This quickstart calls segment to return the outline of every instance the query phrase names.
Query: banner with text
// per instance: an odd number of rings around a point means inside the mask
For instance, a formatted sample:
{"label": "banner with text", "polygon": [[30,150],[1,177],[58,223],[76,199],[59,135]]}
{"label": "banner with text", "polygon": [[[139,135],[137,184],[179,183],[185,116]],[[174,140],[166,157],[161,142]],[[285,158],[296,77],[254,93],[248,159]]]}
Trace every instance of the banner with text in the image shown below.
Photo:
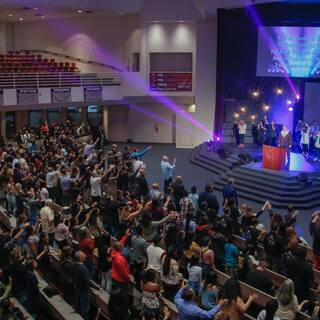
{"label": "banner with text", "polygon": [[52,103],[70,103],[71,101],[71,88],[53,88],[51,89]]}
{"label": "banner with text", "polygon": [[150,91],[157,91],[162,92],[160,91],[183,92],[188,92],[192,91],[192,72],[177,73],[173,72],[168,73],[164,72],[150,72]]}
{"label": "banner with text", "polygon": [[39,102],[38,89],[17,89],[17,96],[18,104],[22,105],[39,104]]}
{"label": "banner with text", "polygon": [[85,101],[88,102],[96,102],[101,101],[103,100],[102,95],[102,87],[87,87],[83,89],[85,90],[84,91]]}

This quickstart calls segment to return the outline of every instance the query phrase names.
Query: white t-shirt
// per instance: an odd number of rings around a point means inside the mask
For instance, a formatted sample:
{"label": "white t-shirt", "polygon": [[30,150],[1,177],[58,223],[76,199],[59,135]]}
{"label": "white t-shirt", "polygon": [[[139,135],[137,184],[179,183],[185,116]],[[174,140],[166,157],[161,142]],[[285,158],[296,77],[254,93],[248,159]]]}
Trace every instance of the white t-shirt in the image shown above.
{"label": "white t-shirt", "polygon": [[96,197],[101,196],[101,177],[92,177],[90,178],[91,192],[91,196],[92,196]]}
{"label": "white t-shirt", "polygon": [[[265,320],[266,316],[266,310],[262,310],[259,314],[257,320]],[[279,317],[275,316],[274,315],[273,320],[281,320]]]}
{"label": "white t-shirt", "polygon": [[57,179],[58,171],[54,171],[50,172],[47,172],[46,177],[46,187],[48,188],[52,188],[56,186],[57,186]]}
{"label": "white t-shirt", "polygon": [[136,160],[134,163],[133,167],[133,171],[135,174],[138,170],[138,174],[137,172],[136,177],[139,177],[140,175],[140,171],[141,169],[145,169],[146,166],[145,166],[144,162],[140,160]]}
{"label": "white t-shirt", "polygon": [[153,245],[151,245],[147,248],[148,264],[147,268],[153,269],[156,271],[161,272],[162,268],[161,258],[163,255],[165,251],[161,248]]}
{"label": "white t-shirt", "polygon": [[238,126],[239,130],[239,134],[246,134],[247,125],[244,123],[243,125],[239,124]]}

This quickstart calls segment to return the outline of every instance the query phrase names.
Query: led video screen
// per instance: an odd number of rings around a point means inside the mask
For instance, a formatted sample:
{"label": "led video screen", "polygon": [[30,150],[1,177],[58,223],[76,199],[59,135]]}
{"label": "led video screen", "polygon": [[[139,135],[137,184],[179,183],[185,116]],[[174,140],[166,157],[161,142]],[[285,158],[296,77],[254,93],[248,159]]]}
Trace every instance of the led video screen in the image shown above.
{"label": "led video screen", "polygon": [[275,27],[259,27],[258,36],[257,67],[257,76],[279,77],[284,76],[307,78],[316,78],[320,77],[320,27],[297,27],[277,26]]}

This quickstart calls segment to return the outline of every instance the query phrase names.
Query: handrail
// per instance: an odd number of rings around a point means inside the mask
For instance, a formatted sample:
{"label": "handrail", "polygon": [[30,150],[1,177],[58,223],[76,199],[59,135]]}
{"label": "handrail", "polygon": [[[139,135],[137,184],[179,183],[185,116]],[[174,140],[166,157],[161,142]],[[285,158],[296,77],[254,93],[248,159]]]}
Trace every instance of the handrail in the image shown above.
{"label": "handrail", "polygon": [[53,72],[51,73],[0,73],[0,89],[8,89],[12,88],[16,89],[23,88],[39,88],[56,87],[60,88],[71,87],[82,87],[105,86],[121,85],[121,77],[119,73],[89,73],[67,72],[57,73]]}
{"label": "handrail", "polygon": [[98,66],[110,68],[116,71],[120,72],[124,72],[125,71],[121,69],[110,65],[108,64],[103,63],[82,58],[79,58],[72,56],[64,54],[40,49],[29,50],[21,49],[23,50],[18,50],[18,51],[34,53],[39,53],[48,54],[53,56],[57,56],[63,58],[64,58],[77,62],[89,64]]}

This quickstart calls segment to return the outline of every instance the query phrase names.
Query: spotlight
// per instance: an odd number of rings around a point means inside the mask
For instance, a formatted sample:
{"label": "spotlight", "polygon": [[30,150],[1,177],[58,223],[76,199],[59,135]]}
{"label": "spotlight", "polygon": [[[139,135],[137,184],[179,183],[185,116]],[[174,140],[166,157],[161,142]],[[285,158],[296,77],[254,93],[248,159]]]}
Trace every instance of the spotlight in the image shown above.
{"label": "spotlight", "polygon": [[292,100],[288,99],[287,101],[287,105],[292,105]]}
{"label": "spotlight", "polygon": [[256,98],[259,97],[259,91],[253,91],[252,93],[252,97]]}
{"label": "spotlight", "polygon": [[241,112],[244,112],[242,113],[246,112],[246,107],[244,106],[240,108]]}
{"label": "spotlight", "polygon": [[263,109],[265,112],[269,111],[270,107],[269,105],[265,105],[264,104]]}
{"label": "spotlight", "polygon": [[277,96],[278,95],[282,95],[283,93],[283,89],[281,88],[277,88],[276,91]]}
{"label": "spotlight", "polygon": [[14,15],[10,14],[7,16],[11,17]]}
{"label": "spotlight", "polygon": [[256,118],[256,116],[255,115],[251,115],[250,119],[251,117],[251,120],[255,120]]}
{"label": "spotlight", "polygon": [[239,114],[238,113],[234,113],[234,117],[237,118],[239,118]]}
{"label": "spotlight", "polygon": [[19,21],[23,21],[23,18],[21,17],[20,16]]}
{"label": "spotlight", "polygon": [[81,13],[84,12],[80,9],[76,11],[79,13]]}
{"label": "spotlight", "polygon": [[216,139],[217,141],[221,141],[221,137],[219,136],[217,136]]}
{"label": "spotlight", "polygon": [[300,95],[298,93],[296,96],[296,100],[300,100]]}
{"label": "spotlight", "polygon": [[293,111],[293,107],[291,105],[288,109],[289,112],[292,112]]}

